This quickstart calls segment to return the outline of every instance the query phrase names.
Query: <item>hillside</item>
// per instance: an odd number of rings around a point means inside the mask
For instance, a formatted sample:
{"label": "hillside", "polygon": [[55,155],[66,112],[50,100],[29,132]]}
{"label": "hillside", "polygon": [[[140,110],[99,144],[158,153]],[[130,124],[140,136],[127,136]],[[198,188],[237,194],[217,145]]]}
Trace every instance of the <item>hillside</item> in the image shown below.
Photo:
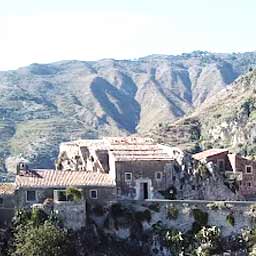
{"label": "hillside", "polygon": [[193,151],[199,148],[204,149],[215,147],[229,148],[234,151],[239,152],[247,156],[255,157],[256,153],[256,69],[242,76],[231,85],[225,89],[222,90],[214,96],[209,98],[191,114],[174,123],[166,123],[156,126],[149,134],[159,141],[171,144],[180,145],[180,147]]}
{"label": "hillside", "polygon": [[91,138],[109,135],[129,134],[139,132],[144,134],[150,129],[159,123],[176,120],[191,112],[203,102],[220,91],[242,74],[248,71],[250,67],[256,67],[256,53],[230,54],[214,54],[200,51],[176,56],[154,55],[134,60],[120,60],[106,59],[94,62],[76,61],[65,61],[48,64],[35,64],[12,71],[0,72],[0,144],[1,170],[5,169],[6,158],[8,158],[7,163],[14,163],[13,157],[22,156],[29,159],[34,167],[52,167],[60,142],[80,138]]}

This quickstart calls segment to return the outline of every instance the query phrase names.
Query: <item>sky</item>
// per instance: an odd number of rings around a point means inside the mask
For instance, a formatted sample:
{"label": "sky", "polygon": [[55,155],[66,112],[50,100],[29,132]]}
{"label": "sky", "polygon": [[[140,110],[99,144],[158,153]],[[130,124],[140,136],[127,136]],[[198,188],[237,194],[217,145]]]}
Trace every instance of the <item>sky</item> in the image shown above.
{"label": "sky", "polygon": [[179,54],[196,50],[216,52],[243,52],[256,50],[256,35],[255,31],[256,17],[256,0],[251,0],[0,0],[0,70],[14,69],[34,63],[48,63],[63,60],[96,60],[105,58],[126,59],[132,59],[153,54]]}

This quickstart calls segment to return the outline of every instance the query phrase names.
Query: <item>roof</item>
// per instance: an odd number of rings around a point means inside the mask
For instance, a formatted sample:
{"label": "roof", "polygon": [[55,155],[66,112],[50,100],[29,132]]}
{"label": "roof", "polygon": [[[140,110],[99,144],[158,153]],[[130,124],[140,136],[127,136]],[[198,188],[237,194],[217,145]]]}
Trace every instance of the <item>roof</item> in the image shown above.
{"label": "roof", "polygon": [[124,161],[145,160],[173,160],[173,159],[165,149],[159,145],[128,145],[124,146],[117,146],[113,148],[111,150],[114,157],[116,161]]}
{"label": "roof", "polygon": [[0,183],[0,195],[11,195],[15,192],[16,188],[16,187],[15,183]]}
{"label": "roof", "polygon": [[206,159],[209,157],[210,157],[223,153],[227,152],[228,154],[228,150],[226,149],[218,149],[214,148],[212,149],[208,149],[210,150],[203,151],[199,153],[193,154],[193,156],[192,157],[197,160],[201,160]]}
{"label": "roof", "polygon": [[104,137],[103,140],[105,143],[109,143],[111,146],[116,145],[139,145],[143,144],[144,145],[150,145],[154,144],[154,143],[153,139],[149,138],[140,137],[136,136],[128,136],[126,137]]}
{"label": "roof", "polygon": [[28,175],[22,175],[24,176],[18,175],[16,177],[16,186],[23,188],[53,188],[62,187],[75,186],[79,187],[90,186],[95,186],[112,187],[116,185],[114,181],[109,174],[92,172],[76,171],[67,171],[45,170],[34,170]]}

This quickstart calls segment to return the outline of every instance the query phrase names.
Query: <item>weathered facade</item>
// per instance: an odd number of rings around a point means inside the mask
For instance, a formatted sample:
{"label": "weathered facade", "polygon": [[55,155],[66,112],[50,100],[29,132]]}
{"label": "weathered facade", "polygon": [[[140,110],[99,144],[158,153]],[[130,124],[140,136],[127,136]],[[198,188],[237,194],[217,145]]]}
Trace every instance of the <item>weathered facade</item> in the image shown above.
{"label": "weathered facade", "polygon": [[63,201],[67,201],[64,194],[62,193],[60,198],[59,194],[66,191],[69,188],[76,188],[81,190],[83,200],[92,203],[98,203],[115,199],[116,195],[116,190],[115,183],[108,174],[98,173],[67,171],[45,170],[35,170],[25,173],[20,173],[16,178],[17,195],[18,207],[29,207],[34,204],[38,203],[42,203],[47,199],[53,200],[58,202]]}
{"label": "weathered facade", "polygon": [[11,183],[0,183],[0,226],[5,226],[9,223],[10,223],[12,218],[14,215],[14,209],[16,205],[15,188],[16,190],[15,184]]}
{"label": "weathered facade", "polygon": [[212,162],[216,166],[218,170],[226,174],[227,178],[234,179],[238,182],[239,189],[239,193],[244,196],[248,197],[256,195],[256,161],[251,160],[240,156],[239,154],[231,153],[227,150],[223,149],[211,149],[193,155],[193,158],[200,161]]}
{"label": "weathered facade", "polygon": [[[154,143],[151,139],[136,137],[111,137],[100,140],[82,140],[69,143],[65,143],[61,144],[59,157],[57,163],[57,169],[78,171],[95,172],[105,173],[110,175],[116,183],[117,195],[119,199],[134,199],[136,200],[143,199],[162,198],[158,191],[166,190],[169,186],[172,173],[172,166],[176,164],[177,160],[173,149],[159,144]],[[80,159],[78,164],[76,164],[76,159]]]}

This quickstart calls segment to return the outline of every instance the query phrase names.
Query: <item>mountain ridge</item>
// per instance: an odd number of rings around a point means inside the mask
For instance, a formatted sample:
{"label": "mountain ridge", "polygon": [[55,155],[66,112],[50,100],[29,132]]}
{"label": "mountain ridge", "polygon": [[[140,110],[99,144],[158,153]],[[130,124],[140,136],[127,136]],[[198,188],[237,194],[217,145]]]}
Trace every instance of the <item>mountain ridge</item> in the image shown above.
{"label": "mountain ridge", "polygon": [[11,71],[0,72],[0,156],[2,169],[17,156],[22,156],[29,159],[33,167],[52,167],[57,153],[59,142],[80,138],[94,138],[112,135],[125,135],[133,133],[140,133],[145,134],[153,127],[159,123],[168,121],[172,122],[193,111],[211,96],[213,96],[251,68],[256,66],[256,52],[231,54],[216,54],[199,51],[176,56],[172,55],[153,55],[133,60],[123,60],[105,59],[98,61],[63,61],[46,64],[34,64]]}

